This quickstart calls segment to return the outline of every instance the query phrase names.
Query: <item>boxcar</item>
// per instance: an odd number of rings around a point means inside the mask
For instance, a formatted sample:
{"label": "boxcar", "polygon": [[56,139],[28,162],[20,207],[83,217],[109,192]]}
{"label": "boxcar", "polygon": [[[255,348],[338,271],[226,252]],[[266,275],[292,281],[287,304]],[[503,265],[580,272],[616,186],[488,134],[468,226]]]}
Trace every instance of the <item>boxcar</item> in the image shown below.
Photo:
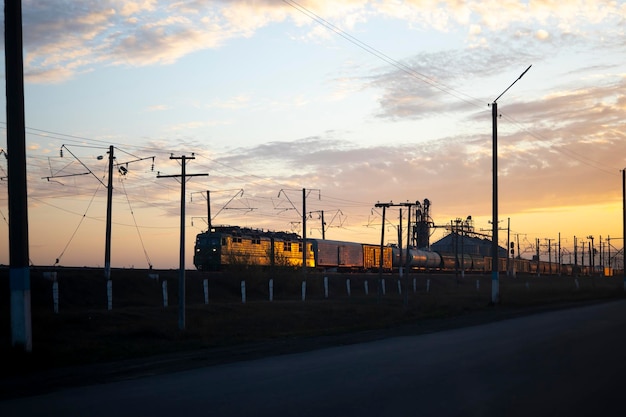
{"label": "boxcar", "polygon": [[327,240],[311,239],[306,241],[311,242],[313,254],[315,261],[315,266],[321,268],[354,269],[363,269],[363,246],[359,243],[339,241]]}

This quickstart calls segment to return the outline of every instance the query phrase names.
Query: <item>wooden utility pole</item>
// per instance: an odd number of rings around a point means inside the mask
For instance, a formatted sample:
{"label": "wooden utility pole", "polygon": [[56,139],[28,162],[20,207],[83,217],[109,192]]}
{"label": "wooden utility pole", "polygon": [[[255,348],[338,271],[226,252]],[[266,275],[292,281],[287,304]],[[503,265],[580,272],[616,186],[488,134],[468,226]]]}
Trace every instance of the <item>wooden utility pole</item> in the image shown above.
{"label": "wooden utility pole", "polygon": [[180,178],[181,188],[180,217],[180,231],[179,282],[179,329],[184,331],[185,327],[185,270],[185,204],[186,182],[188,177],[203,176],[208,176],[208,173],[202,174],[186,174],[186,167],[187,161],[195,159],[193,152],[191,157],[186,157],[185,155],[178,157],[171,155],[169,160],[179,160],[181,167],[181,175],[163,175],[157,174],[157,178]]}

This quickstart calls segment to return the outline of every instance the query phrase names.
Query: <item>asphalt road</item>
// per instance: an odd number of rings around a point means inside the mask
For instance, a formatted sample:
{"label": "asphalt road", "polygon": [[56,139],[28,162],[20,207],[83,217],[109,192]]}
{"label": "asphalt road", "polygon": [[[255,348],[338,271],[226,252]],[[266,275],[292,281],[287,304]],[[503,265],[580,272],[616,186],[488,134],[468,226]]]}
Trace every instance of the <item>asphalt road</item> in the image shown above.
{"label": "asphalt road", "polygon": [[0,401],[0,416],[232,416],[600,416],[626,416],[626,300],[542,313],[485,324],[421,335],[396,337],[369,342],[206,367],[61,390],[42,395]]}

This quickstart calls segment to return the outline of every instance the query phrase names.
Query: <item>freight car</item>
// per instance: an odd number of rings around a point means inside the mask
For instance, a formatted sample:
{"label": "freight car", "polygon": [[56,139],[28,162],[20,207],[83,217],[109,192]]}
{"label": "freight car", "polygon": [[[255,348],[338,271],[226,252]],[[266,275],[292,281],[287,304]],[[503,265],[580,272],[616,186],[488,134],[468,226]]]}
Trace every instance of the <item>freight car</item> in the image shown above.
{"label": "freight car", "polygon": [[[218,270],[232,266],[293,267],[301,267],[303,258],[302,238],[294,233],[274,232],[235,226],[219,226],[197,235],[194,250],[193,264],[200,270]],[[381,262],[381,247],[377,245],[331,240],[307,239],[306,265],[310,268],[341,271],[377,271]],[[414,248],[408,248],[408,260],[405,248],[401,250],[396,246],[383,246],[382,251],[382,270],[388,272],[406,266],[413,270],[444,271],[461,271],[479,273],[491,273],[491,257],[467,254],[448,254]],[[542,261],[519,259],[509,259],[510,267],[518,273],[549,275],[584,275],[593,272],[587,267],[575,267]],[[507,272],[507,259],[499,257],[499,271]]]}
{"label": "freight car", "polygon": [[401,266],[405,267],[407,266],[411,269],[439,269],[443,268],[443,257],[439,253],[430,251],[423,250],[411,247],[408,250],[408,260],[407,257],[407,249],[401,249],[396,246],[392,246],[393,254],[393,267],[398,268]]}
{"label": "freight car", "polygon": [[[273,232],[234,226],[219,226],[196,236],[193,262],[198,270],[218,270],[230,266],[287,266],[302,267],[302,239],[295,233]],[[380,263],[380,247],[374,245],[331,240],[307,239],[307,267],[347,271],[359,271],[377,269]],[[383,247],[383,269],[391,272],[393,255],[391,247]]]}

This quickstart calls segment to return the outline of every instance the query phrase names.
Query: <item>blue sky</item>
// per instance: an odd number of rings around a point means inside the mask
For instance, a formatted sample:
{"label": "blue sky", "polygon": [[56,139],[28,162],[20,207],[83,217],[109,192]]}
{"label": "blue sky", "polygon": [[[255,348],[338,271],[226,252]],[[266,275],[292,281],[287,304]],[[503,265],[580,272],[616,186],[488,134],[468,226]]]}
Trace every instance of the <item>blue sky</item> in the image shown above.
{"label": "blue sky", "polygon": [[[112,265],[122,267],[177,267],[180,183],[155,175],[180,173],[180,167],[170,154],[196,157],[186,165],[189,173],[210,173],[187,182],[187,262],[190,266],[194,235],[206,228],[206,189],[211,191],[213,223],[301,232],[301,189],[308,188],[307,211],[325,211],[328,239],[379,242],[381,213],[373,208],[376,202],[430,200],[434,224],[445,225],[455,218],[474,217],[476,229],[490,229],[491,207],[491,109],[487,106],[531,64],[532,69],[499,100],[499,219],[511,218],[511,233],[520,237],[526,256],[533,254],[534,239],[562,239],[564,249],[573,252],[573,236],[613,236],[612,246],[621,247],[621,171],[626,165],[624,138],[626,66],[626,5],[622,2],[584,1],[287,1],[23,1],[23,9],[31,261],[37,265],[98,265],[103,264],[106,168],[106,150],[113,144],[118,163],[155,156],[154,171],[150,160],[129,163],[129,174],[114,176]],[[8,263],[7,226],[0,226],[0,262]],[[312,213],[307,235],[321,237],[318,214]],[[0,202],[3,217],[8,218],[6,190]],[[391,212],[389,228],[397,223],[397,212]],[[443,229],[437,229],[432,239],[443,236]]]}

